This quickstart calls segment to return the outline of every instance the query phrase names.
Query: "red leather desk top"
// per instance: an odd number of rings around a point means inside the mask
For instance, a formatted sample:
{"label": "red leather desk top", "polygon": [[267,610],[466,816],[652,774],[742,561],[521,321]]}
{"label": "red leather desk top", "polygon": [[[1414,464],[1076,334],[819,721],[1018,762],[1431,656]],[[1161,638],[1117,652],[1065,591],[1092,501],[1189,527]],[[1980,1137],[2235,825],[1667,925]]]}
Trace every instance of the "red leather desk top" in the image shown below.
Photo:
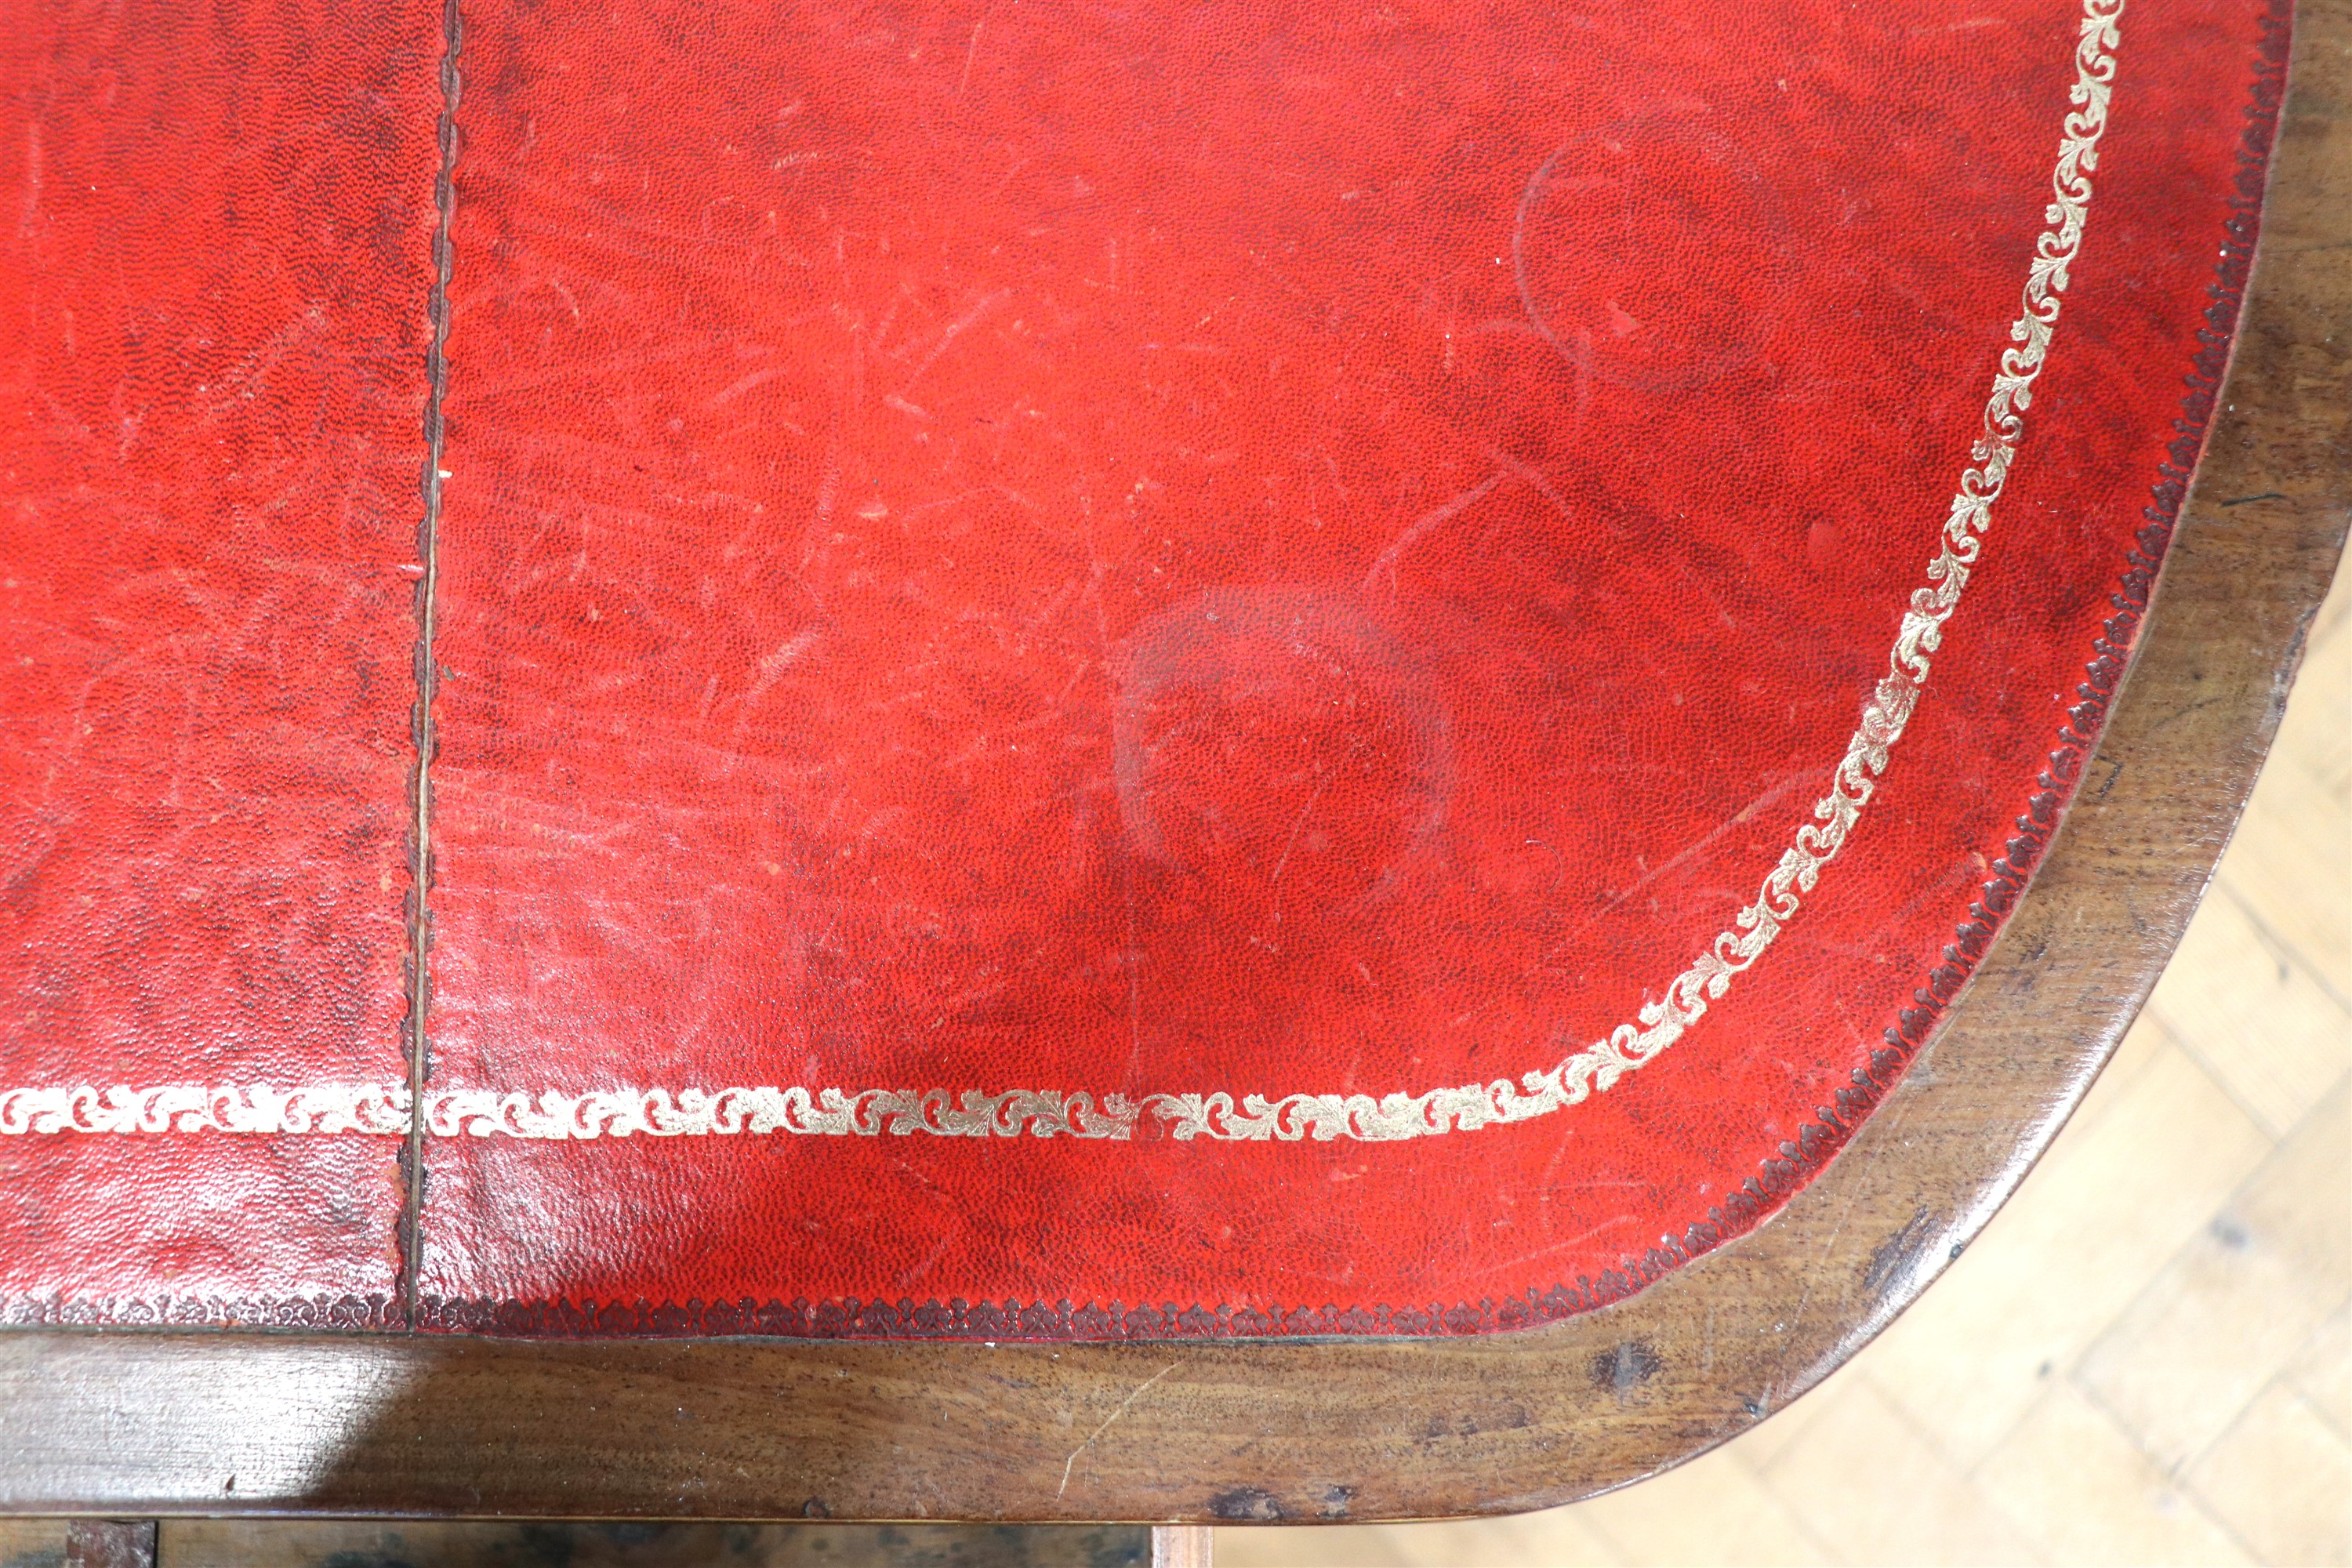
{"label": "red leather desk top", "polygon": [[0,37],[0,1309],[12,1321],[269,1321],[504,1331],[1079,1336],[1469,1331],[1522,1326],[1610,1301],[1759,1221],[1834,1152],[1935,1028],[2048,846],[2128,659],[2220,380],[2253,240],[2286,19],[2250,0],[1648,7],[894,5],[359,0],[309,8],[140,0],[105,15],[37,4]]}

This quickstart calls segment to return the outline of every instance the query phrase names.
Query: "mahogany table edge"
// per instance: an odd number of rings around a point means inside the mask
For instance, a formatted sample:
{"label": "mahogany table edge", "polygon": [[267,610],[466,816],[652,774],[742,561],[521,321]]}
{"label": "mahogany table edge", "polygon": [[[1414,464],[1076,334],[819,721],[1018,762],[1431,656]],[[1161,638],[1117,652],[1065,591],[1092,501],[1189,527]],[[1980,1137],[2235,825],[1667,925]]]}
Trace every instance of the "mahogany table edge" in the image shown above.
{"label": "mahogany table edge", "polygon": [[725,1341],[515,1342],[439,1336],[26,1329],[0,1333],[0,1510],[31,1514],[1202,1521],[1390,1520],[1514,1511],[1565,1502],[1668,1468],[1749,1427],[1820,1381],[1883,1328],[1959,1254],[2046,1148],[2122,1037],[2179,940],[2252,785],[2352,509],[2349,346],[2326,340],[2352,313],[2352,0],[2305,0],[2257,261],[2233,363],[2147,632],[2082,794],[2030,892],[1947,1025],[1846,1150],[1773,1220],[1615,1306],[1540,1330],[1451,1340],[1083,1344]]}

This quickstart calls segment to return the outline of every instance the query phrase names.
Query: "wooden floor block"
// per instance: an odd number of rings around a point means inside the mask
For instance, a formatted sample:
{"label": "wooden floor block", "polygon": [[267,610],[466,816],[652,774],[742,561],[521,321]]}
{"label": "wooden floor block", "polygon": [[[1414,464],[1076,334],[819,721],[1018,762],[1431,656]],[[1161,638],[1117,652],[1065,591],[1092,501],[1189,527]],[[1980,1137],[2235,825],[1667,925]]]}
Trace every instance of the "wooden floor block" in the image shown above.
{"label": "wooden floor block", "polygon": [[2124,1565],[2240,1563],[2252,1561],[2229,1531],[2067,1380],[2056,1377],[2024,1421],[1972,1477],[1977,1489],[2056,1562]]}
{"label": "wooden floor block", "polygon": [[1647,1481],[1582,1504],[1583,1518],[1613,1545],[1624,1563],[1669,1568],[1698,1563],[1736,1561],[1752,1565],[1818,1563],[1833,1558],[1829,1544],[1803,1523],[1746,1462],[1742,1445],[1734,1444]]}
{"label": "wooden floor block", "polygon": [[2282,1370],[2352,1291],[2342,1255],[2352,1229],[2344,1197],[2347,1175],[2341,1121],[2332,1100],[2249,1182],[2245,1190],[2182,1248],[2084,1357],[2078,1379],[2162,1465],[2177,1468],[2193,1462],[2256,1393]]}
{"label": "wooden floor block", "polygon": [[2352,1306],[2338,1310],[2313,1337],[2288,1369],[2289,1381],[2341,1435],[2352,1441]]}
{"label": "wooden floor block", "polygon": [[2246,908],[2235,885],[2226,881],[2210,896],[2148,1006],[2180,1043],[2273,1137],[2284,1136],[2352,1065],[2352,1011],[2322,986],[2301,959]]}
{"label": "wooden floor block", "polygon": [[1216,1531],[1215,1568],[1483,1568],[1486,1565],[1543,1564],[1545,1568],[1612,1568],[1624,1561],[1585,1523],[1580,1509],[1564,1509],[1511,1518],[1443,1523],[1305,1528],[1234,1527]]}
{"label": "wooden floor block", "polygon": [[2228,1521],[2263,1563],[2283,1564],[2339,1565],[2352,1560],[2352,1446],[2294,1390],[2284,1384],[2273,1385],[2249,1406],[2189,1478],[2189,1484],[2217,1515]]}
{"label": "wooden floor block", "polygon": [[[2255,914],[2311,977],[2332,988],[2339,1002],[2351,1001],[2341,978],[2352,974],[2352,801],[2343,784],[2328,780],[2340,765],[2332,756],[2314,756],[2279,758],[2266,769],[2243,816],[2217,879]],[[2351,718],[2331,728],[2352,728]]]}
{"label": "wooden floor block", "polygon": [[1875,1384],[1865,1381],[1815,1424],[1803,1441],[1778,1457],[1762,1475],[1814,1536],[1835,1542],[1842,1554],[1857,1563],[2024,1563],[2041,1561],[2031,1541],[1970,1486],[1963,1470],[1942,1453]]}
{"label": "wooden floor block", "polygon": [[[1873,1379],[1961,1464],[1972,1467],[1990,1454],[2039,1397],[2044,1379],[2068,1370],[2110,1320],[2132,1302],[2157,1269],[2199,1230],[2271,1150],[2270,1139],[2200,1066],[2177,1047],[2166,1047],[2095,1115],[2088,1116],[2053,1147],[2012,1204],[1927,1295],[1869,1352]],[[2161,1166],[2148,1159],[2151,1149],[2167,1152]]]}

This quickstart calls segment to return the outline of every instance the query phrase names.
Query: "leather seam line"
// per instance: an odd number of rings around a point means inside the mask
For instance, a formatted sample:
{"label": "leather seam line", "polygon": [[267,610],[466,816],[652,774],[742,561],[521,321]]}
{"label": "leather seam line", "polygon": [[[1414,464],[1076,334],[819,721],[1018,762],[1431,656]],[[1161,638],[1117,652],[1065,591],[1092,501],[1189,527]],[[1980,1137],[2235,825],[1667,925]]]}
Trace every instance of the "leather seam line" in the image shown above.
{"label": "leather seam line", "polygon": [[[1127,1141],[1140,1125],[1160,1124],[1178,1141],[1402,1141],[1518,1123],[1582,1104],[1675,1045],[1778,941],[1863,819],[1929,681],[1931,659],[1974,572],[2025,432],[2024,412],[2051,352],[2072,265],[2080,254],[2117,61],[2124,0],[2083,0],[2071,55],[2075,69],[2050,183],[2051,194],[2010,337],[2014,345],[2000,355],[1969,463],[1950,500],[1922,586],[1910,594],[1882,677],[1871,689],[1829,787],[1762,881],[1756,897],[1657,995],[1590,1047],[1544,1068],[1413,1093],[1166,1091],[1135,1094],[1063,1089],[737,1085],[588,1091],[462,1089],[428,1099],[423,1065],[411,1074],[405,1113],[411,1148],[420,1150],[425,1131],[541,1139],[749,1132],[831,1135],[1055,1136]],[[376,1110],[381,1090],[362,1085],[304,1085],[305,1110],[336,1130],[352,1122],[355,1104]]]}
{"label": "leather seam line", "polygon": [[[431,1069],[429,1021],[432,927],[429,896],[433,878],[431,767],[438,746],[434,708],[437,689],[436,649],[438,538],[446,478],[444,407],[448,380],[449,288],[452,273],[451,229],[456,207],[454,175],[458,146],[457,111],[462,89],[458,67],[462,31],[458,0],[444,0],[434,223],[424,433],[425,447],[418,547],[423,574],[416,589],[415,704],[412,729],[416,755],[412,789],[412,883],[408,913],[409,984],[406,1075],[411,1104],[421,1101]],[[412,1123],[403,1146],[403,1206],[399,1228],[399,1310],[404,1326],[415,1325],[425,1180],[422,1123]]]}

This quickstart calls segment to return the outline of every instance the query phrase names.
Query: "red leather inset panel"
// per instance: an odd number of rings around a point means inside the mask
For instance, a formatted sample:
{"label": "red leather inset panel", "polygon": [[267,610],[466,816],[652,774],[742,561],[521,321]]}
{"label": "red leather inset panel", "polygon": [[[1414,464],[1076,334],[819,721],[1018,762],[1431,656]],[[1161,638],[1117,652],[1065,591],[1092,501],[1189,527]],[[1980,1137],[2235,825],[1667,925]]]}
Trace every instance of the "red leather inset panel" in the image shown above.
{"label": "red leather inset panel", "polygon": [[[437,5],[190,15],[154,0],[119,16],[28,11],[0,51],[0,1300],[13,1318],[310,1320],[489,1331],[1077,1335],[1483,1331],[1595,1307],[1757,1222],[1832,1155],[1931,1031],[2040,859],[2120,679],[2209,416],[2248,266],[2285,28],[2258,0],[2004,0],[1976,11],[1814,4],[1570,15],[1536,4],[1239,7],[474,1],[461,8],[434,641],[415,620],[444,18]],[[433,670],[431,1059],[412,1118],[404,1029],[418,673]],[[401,1148],[423,1141],[422,1234],[400,1256]]]}
{"label": "red leather inset panel", "polygon": [[[0,1089],[402,1082],[410,729],[438,19],[418,6],[351,3],[304,7],[16,5],[0,32]],[[0,1136],[0,1310],[14,1318],[315,1320],[327,1298],[341,1321],[379,1321],[394,1287],[398,1142],[382,1137],[30,1133]]]}
{"label": "red leather inset panel", "polygon": [[[1565,16],[1540,5],[1393,9],[509,5],[467,9],[442,580],[434,1184],[420,1274],[429,1322],[467,1328],[1090,1333],[1506,1326],[1604,1299],[1768,1208],[1877,1093],[1863,1079],[1979,897],[2057,742],[2167,454],[2233,201],[2262,40],[2248,5],[2149,6],[2124,21],[2087,231],[2020,462],[1918,709],[1862,824],[1776,944],[1666,1052],[1539,1117],[1478,1128],[1423,1108],[1420,1139],[1343,1099],[1518,1083],[1633,1023],[1754,900],[1843,759],[1969,466],[2051,202],[2084,10],[2075,0],[2009,3],[1960,26],[1933,6]],[[738,1089],[716,1116],[642,1092]]]}

